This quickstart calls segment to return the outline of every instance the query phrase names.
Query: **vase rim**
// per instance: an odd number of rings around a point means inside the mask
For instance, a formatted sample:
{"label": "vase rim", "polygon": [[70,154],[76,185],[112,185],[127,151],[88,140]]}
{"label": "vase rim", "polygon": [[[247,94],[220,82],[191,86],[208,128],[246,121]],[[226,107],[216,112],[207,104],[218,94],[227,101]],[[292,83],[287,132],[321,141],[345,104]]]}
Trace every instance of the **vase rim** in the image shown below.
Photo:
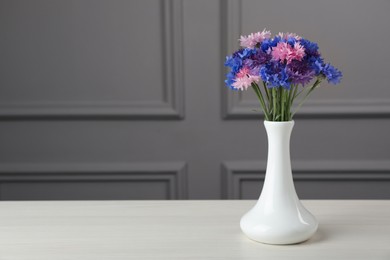
{"label": "vase rim", "polygon": [[272,121],[264,120],[264,123],[267,124],[294,124],[295,121],[294,120],[286,121]]}

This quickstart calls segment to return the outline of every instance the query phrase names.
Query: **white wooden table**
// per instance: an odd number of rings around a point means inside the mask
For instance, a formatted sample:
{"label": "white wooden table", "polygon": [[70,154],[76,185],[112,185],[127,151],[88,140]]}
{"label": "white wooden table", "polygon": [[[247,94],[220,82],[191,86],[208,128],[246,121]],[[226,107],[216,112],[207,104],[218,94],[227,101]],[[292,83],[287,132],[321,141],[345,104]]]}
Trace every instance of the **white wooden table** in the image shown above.
{"label": "white wooden table", "polygon": [[305,206],[320,220],[319,230],[313,238],[302,244],[283,246],[276,246],[260,244],[247,239],[239,230],[239,218],[253,205],[254,201],[88,201],[72,202],[68,201],[38,202],[0,202],[0,260],[22,259],[57,260],[62,259],[95,260],[126,259],[199,260],[208,259],[212,260],[265,259],[328,259],[363,259],[367,260],[382,259],[390,259],[390,201],[331,201],[304,201]]}

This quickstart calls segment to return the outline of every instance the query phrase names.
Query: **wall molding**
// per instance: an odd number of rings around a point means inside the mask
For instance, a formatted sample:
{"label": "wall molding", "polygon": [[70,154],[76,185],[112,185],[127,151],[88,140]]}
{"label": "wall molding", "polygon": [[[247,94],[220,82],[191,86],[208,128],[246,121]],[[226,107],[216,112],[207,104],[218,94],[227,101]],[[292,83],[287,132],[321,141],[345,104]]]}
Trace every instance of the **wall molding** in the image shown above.
{"label": "wall molding", "polygon": [[162,68],[164,77],[163,88],[163,98],[161,101],[133,102],[106,102],[102,101],[90,102],[39,102],[27,103],[23,102],[7,103],[0,104],[0,119],[31,119],[48,118],[52,119],[75,118],[103,118],[148,119],[180,119],[184,118],[183,59],[182,8],[182,0],[161,0],[161,15],[162,43],[164,52]]}
{"label": "wall molding", "polygon": [[61,182],[68,181],[80,182],[97,181],[101,182],[110,181],[133,181],[137,182],[142,181],[157,181],[168,182],[169,190],[168,195],[169,199],[188,199],[187,178],[187,164],[184,162],[152,162],[150,163],[21,163],[12,163],[0,164],[0,183],[11,182],[48,182],[52,181]]}
{"label": "wall molding", "polygon": [[[389,181],[390,185],[390,162],[382,160],[378,161],[373,160],[345,161],[293,161],[292,164],[294,180],[305,180],[310,181],[315,180],[340,181],[344,180],[365,181]],[[222,188],[221,199],[241,199],[241,181],[264,181],[265,177],[266,161],[227,161],[222,164],[222,173],[221,178]]]}
{"label": "wall molding", "polygon": [[[295,117],[298,118],[373,118],[390,117],[390,99],[384,99],[344,100],[329,99],[318,101],[310,100],[305,103]],[[242,0],[227,0],[221,2],[222,45],[222,61],[229,54],[240,47],[237,40],[242,33]],[[263,112],[254,112],[254,110],[261,110],[257,100],[248,101],[244,101],[242,93],[240,92],[227,91],[226,87],[223,83],[221,92],[222,100],[222,117],[225,119],[256,119],[263,118]],[[222,78],[223,80],[228,70],[224,69]]]}

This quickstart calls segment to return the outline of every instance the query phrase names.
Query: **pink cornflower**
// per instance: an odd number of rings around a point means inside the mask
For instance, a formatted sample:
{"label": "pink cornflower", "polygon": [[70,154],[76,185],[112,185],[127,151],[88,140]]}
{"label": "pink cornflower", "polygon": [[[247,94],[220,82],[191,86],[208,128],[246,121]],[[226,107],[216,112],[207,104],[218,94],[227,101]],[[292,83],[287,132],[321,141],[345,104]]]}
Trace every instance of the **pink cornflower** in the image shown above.
{"label": "pink cornflower", "polygon": [[292,48],[290,44],[289,44],[285,42],[279,42],[276,47],[272,47],[272,57],[274,60],[287,61],[287,64],[291,63],[292,60],[302,60],[305,54],[305,51],[303,47],[300,43],[296,42]]}
{"label": "pink cornflower", "polygon": [[300,40],[302,37],[294,33],[288,33],[290,32],[282,33],[284,32],[279,32],[278,35],[281,39],[285,39],[286,40],[291,37],[291,38],[295,38],[296,40]]}
{"label": "pink cornflower", "polygon": [[236,75],[236,77],[235,82],[231,85],[236,89],[241,90],[245,90],[249,87],[250,87],[253,82],[259,83],[261,77],[252,75],[251,76],[249,68],[245,67],[243,67]]}
{"label": "pink cornflower", "polygon": [[256,83],[260,81],[260,77],[258,76],[253,76],[251,75],[247,77],[237,78],[236,78],[234,83],[232,84],[233,88],[237,89],[238,90],[247,90],[248,86],[249,88],[253,82],[257,82]]}
{"label": "pink cornflower", "polygon": [[241,47],[253,49],[257,44],[262,42],[265,39],[267,39],[271,37],[271,32],[264,29],[262,32],[252,33],[250,35],[246,36],[241,36],[239,40],[240,41],[240,45]]}
{"label": "pink cornflower", "polygon": [[277,61],[279,60],[282,61],[287,60],[288,54],[289,56],[290,48],[291,48],[289,44],[285,42],[279,42],[276,47],[273,47],[272,50],[272,58]]}
{"label": "pink cornflower", "polygon": [[254,33],[253,36],[254,40],[258,43],[260,43],[265,39],[269,39],[271,37],[271,33],[270,31],[266,31],[266,29],[262,29],[264,30],[261,32]]}
{"label": "pink cornflower", "polygon": [[255,47],[256,43],[252,37],[250,36],[252,35],[247,35],[249,36],[241,36],[239,40],[240,41],[240,45],[241,47],[253,49]]}
{"label": "pink cornflower", "polygon": [[239,72],[236,75],[237,79],[238,78],[249,77],[247,76],[251,73],[250,72],[249,68],[245,67],[241,68]]}
{"label": "pink cornflower", "polygon": [[305,50],[303,46],[299,43],[297,41],[294,45],[294,47],[290,49],[290,52],[287,58],[287,63],[289,63],[293,60],[297,60],[300,61],[302,60],[305,54]]}

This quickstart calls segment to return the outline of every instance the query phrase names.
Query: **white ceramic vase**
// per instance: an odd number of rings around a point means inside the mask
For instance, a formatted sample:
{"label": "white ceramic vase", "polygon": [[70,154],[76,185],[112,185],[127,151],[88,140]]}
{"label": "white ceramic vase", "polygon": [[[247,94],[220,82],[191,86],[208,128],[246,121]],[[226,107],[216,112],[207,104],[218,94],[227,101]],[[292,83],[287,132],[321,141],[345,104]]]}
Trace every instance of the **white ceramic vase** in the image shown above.
{"label": "white ceramic vase", "polygon": [[316,231],[318,227],[318,222],[314,216],[302,205],[296,193],[293,181],[290,159],[290,137],[294,125],[294,121],[282,122],[263,121],[265,126],[268,138],[268,157],[265,181],[263,187],[261,194],[255,206],[241,218],[240,225],[242,230],[250,239],[267,244],[295,244],[309,239]]}

